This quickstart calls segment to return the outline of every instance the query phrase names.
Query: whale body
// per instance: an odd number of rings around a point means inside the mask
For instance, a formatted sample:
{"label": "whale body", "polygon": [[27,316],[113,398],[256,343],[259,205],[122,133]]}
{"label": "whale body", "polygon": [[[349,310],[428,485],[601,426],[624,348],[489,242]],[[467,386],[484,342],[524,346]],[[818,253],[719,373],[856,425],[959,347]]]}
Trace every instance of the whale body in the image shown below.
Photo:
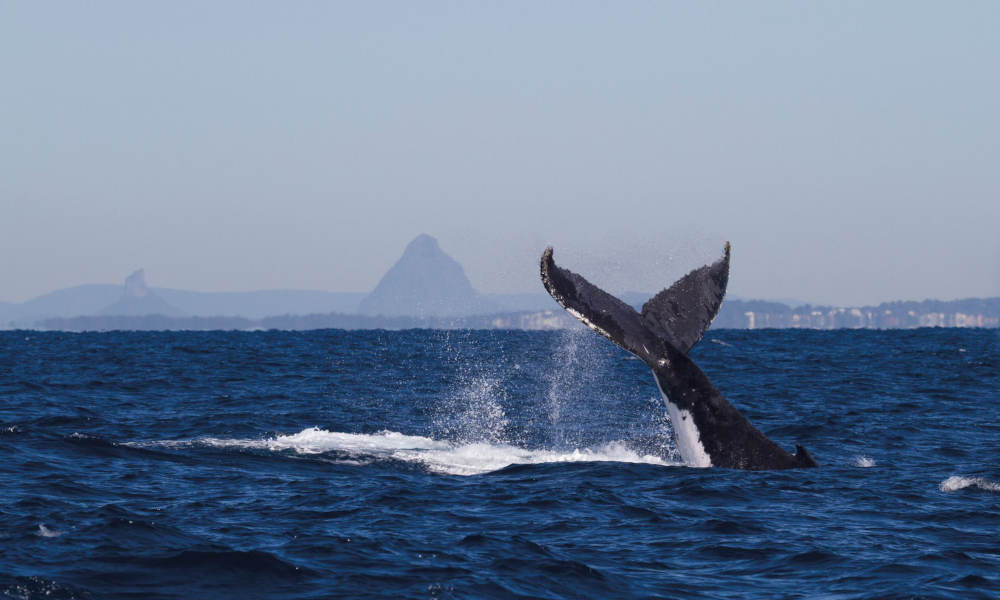
{"label": "whale body", "polygon": [[686,464],[693,467],[717,467],[755,470],[818,467],[817,463],[805,448],[797,445],[795,455],[787,452],[754,427],[738,410],[729,403],[688,355],[689,351],[702,337],[720,309],[728,281],[731,247],[727,242],[723,257],[714,263],[692,271],[653,297],[638,311],[619,299],[595,286],[579,275],[555,265],[552,246],[548,246],[541,256],[541,280],[549,294],[567,311],[586,325],[642,360],[651,368],[657,385],[666,402],[678,449]]}

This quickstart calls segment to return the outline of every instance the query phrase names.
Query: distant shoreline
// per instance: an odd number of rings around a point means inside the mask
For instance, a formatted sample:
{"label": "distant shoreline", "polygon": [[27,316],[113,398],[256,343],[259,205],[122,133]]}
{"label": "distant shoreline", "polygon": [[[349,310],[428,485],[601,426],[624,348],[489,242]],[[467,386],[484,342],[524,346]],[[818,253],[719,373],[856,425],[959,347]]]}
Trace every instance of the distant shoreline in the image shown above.
{"label": "distant shoreline", "polygon": [[[395,330],[418,329],[454,330],[555,330],[580,328],[579,323],[560,309],[535,311],[520,311],[457,317],[440,317],[374,316],[333,312],[320,314],[271,316],[258,319],[239,317],[184,317],[159,315],[129,316],[98,315],[42,319],[32,326],[20,326],[15,329],[34,331],[234,331],[276,330],[303,331],[323,329],[356,330]],[[806,305],[794,308],[777,302],[733,300],[725,302],[711,329],[717,330],[799,329],[820,330],[865,329],[877,330],[914,329],[929,327],[993,329],[1000,328],[1000,298],[945,301],[896,302],[867,307],[827,307]]]}

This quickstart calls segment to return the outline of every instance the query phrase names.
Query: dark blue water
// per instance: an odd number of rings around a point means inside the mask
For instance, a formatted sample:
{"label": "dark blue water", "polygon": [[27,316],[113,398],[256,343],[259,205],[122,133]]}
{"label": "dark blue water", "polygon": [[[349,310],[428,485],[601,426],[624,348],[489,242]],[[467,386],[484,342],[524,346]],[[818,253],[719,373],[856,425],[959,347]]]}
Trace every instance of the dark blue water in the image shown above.
{"label": "dark blue water", "polygon": [[673,449],[666,412],[647,368],[591,332],[409,332],[0,333],[0,597],[25,598],[776,598],[997,597],[1000,593],[1000,363],[996,332],[978,330],[711,332],[692,353],[720,389],[765,433],[787,448],[802,442],[824,466],[814,470],[747,472],[683,467]]}

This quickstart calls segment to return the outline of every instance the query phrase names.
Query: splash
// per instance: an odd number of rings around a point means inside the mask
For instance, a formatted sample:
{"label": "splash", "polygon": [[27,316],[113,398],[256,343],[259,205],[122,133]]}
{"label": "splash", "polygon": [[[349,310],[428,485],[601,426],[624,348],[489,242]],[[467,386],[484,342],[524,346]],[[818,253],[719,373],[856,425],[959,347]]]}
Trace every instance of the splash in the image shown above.
{"label": "splash", "polygon": [[504,408],[508,401],[506,379],[512,370],[518,369],[518,365],[505,365],[505,356],[492,356],[487,360],[467,360],[467,354],[476,354],[479,350],[471,339],[452,339],[452,332],[446,332],[444,340],[445,353],[441,358],[443,364],[452,364],[456,374],[455,381],[447,393],[440,399],[435,407],[436,416],[435,423],[438,433],[444,438],[468,443],[473,442],[501,443],[508,440],[510,422]]}
{"label": "splash", "polygon": [[971,487],[976,487],[983,490],[993,492],[1000,492],[1000,483],[995,482],[978,477],[951,476],[940,483],[939,488],[942,492],[951,492]]}
{"label": "splash", "polygon": [[434,406],[434,422],[436,434],[441,438],[463,442],[479,442],[500,443],[506,441],[510,433],[510,424],[505,407],[508,401],[506,381],[511,372],[520,369],[519,365],[509,364],[502,350],[497,354],[486,354],[476,338],[467,332],[461,333],[446,331],[442,340],[442,352],[439,357],[440,364],[450,367],[454,373],[454,379],[449,388]]}
{"label": "splash", "polygon": [[[593,431],[593,416],[607,424],[605,432],[612,437],[628,439],[630,447],[642,453],[660,456],[670,463],[680,463],[681,459],[675,444],[672,424],[662,396],[647,396],[645,400],[629,396],[616,398],[605,395],[610,391],[603,385],[608,377],[617,377],[616,354],[609,354],[604,340],[583,328],[563,331],[558,344],[551,355],[553,363],[546,376],[547,388],[544,402],[552,444],[559,448],[584,445],[584,436]],[[642,407],[637,411],[626,410],[629,414],[625,419],[619,410],[625,407]],[[581,403],[581,397],[599,398]],[[628,360],[639,359],[629,355],[621,358]]]}
{"label": "splash", "polygon": [[58,537],[62,535],[62,532],[48,527],[42,522],[38,527],[36,534],[41,537],[50,538]]}
{"label": "splash", "polygon": [[859,455],[855,457],[853,462],[853,466],[860,468],[870,468],[875,467],[877,463],[873,458]]}
{"label": "splash", "polygon": [[[676,445],[672,422],[668,411],[662,398],[650,396],[647,400],[647,407],[645,413],[648,419],[645,429],[648,437],[642,441],[639,447],[654,454],[665,457],[671,462],[683,464],[683,460]],[[641,433],[637,437],[642,440]]]}
{"label": "splash", "polygon": [[548,421],[552,443],[560,447],[576,445],[579,441],[571,429],[581,405],[580,396],[592,392],[598,377],[607,370],[594,346],[595,338],[589,330],[584,328],[561,330],[559,342],[550,355],[551,363],[544,378],[547,384],[544,402],[544,416]]}
{"label": "splash", "polygon": [[493,374],[483,373],[466,380],[452,395],[446,404],[451,410],[442,414],[438,421],[451,438],[467,442],[479,441],[498,443],[505,441],[509,422],[504,407],[508,398],[502,380]]}
{"label": "splash", "polygon": [[130,442],[136,446],[157,446],[174,448],[201,446],[279,452],[291,451],[305,455],[335,454],[337,458],[331,462],[353,465],[367,464],[373,460],[393,460],[422,465],[433,473],[455,475],[473,475],[491,472],[516,464],[529,464],[583,462],[617,462],[680,466],[657,456],[638,453],[623,442],[610,442],[594,448],[579,448],[568,451],[524,448],[500,443],[455,443],[390,431],[384,431],[373,434],[359,434],[328,431],[313,427],[294,434],[264,439],[238,439],[206,438],[152,442]]}
{"label": "splash", "polygon": [[[537,360],[522,366],[518,360],[506,354],[502,345],[484,344],[481,337],[459,332],[444,332],[439,360],[450,371],[451,385],[434,403],[432,437],[461,446],[485,444],[495,447],[533,447],[542,445],[556,452],[570,452],[579,448],[595,448],[616,440],[628,440],[629,447],[640,454],[662,456],[669,462],[677,457],[670,422],[661,398],[651,399],[644,405],[642,398],[618,397],[608,381],[618,370],[619,355],[609,352],[603,341],[584,328],[559,331],[550,350]],[[537,376],[543,383],[541,394],[524,396],[523,379]]]}

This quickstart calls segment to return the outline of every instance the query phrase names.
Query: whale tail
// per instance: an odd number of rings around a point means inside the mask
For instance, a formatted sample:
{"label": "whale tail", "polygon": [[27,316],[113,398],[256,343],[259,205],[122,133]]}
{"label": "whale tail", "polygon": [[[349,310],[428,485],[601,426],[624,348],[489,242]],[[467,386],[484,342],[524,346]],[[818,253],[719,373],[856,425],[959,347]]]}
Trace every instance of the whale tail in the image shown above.
{"label": "whale tail", "polygon": [[582,276],[557,266],[554,261],[552,246],[547,247],[541,258],[541,279],[546,289],[559,304],[589,327],[652,365],[663,355],[662,343],[666,342],[685,355],[701,339],[718,312],[725,294],[729,275],[730,245],[727,241],[723,256],[712,264],[693,270],[677,281],[648,300],[639,312],[624,302],[590,283]]}
{"label": "whale tail", "polygon": [[702,337],[719,311],[728,283],[730,247],[727,243],[722,257],[712,264],[693,270],[669,287],[652,297],[639,311],[590,283],[584,277],[555,265],[551,245],[542,254],[540,268],[543,285],[553,298],[571,314],[585,324],[627,351],[641,358],[650,366],[670,412],[679,451],[689,465],[750,469],[775,469],[819,466],[806,449],[798,445],[795,456],[782,449],[758,430],[722,396],[687,354]]}

